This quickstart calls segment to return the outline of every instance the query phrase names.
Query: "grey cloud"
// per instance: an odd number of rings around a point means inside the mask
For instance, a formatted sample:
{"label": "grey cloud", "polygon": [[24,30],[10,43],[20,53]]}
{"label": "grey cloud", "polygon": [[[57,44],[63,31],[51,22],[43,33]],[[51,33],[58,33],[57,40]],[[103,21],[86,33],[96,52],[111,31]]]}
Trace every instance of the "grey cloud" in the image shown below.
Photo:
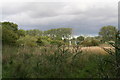
{"label": "grey cloud", "polygon": [[117,18],[118,16],[117,11],[117,7],[111,4],[108,5],[100,3],[94,4],[71,3],[67,2],[68,3],[60,2],[45,2],[37,3],[31,2],[32,3],[27,2],[29,3],[19,3],[21,4],[14,3],[8,4],[13,6],[8,7],[7,5],[5,5],[3,7],[3,20],[12,21],[18,24],[19,26],[19,28],[27,29],[31,29],[38,28],[36,29],[46,30],[54,28],[64,27],[68,27],[73,28],[74,32],[73,31],[74,35],[87,34],[97,34],[102,26],[111,25],[117,26]]}

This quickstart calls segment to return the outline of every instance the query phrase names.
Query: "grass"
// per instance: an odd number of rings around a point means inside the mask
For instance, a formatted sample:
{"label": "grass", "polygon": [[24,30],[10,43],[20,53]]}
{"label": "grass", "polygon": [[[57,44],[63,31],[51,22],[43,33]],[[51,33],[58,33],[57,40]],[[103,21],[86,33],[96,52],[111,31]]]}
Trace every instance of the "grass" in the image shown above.
{"label": "grass", "polygon": [[26,47],[22,48],[24,47],[3,46],[3,58],[2,56],[3,61],[2,62],[3,66],[3,70],[2,74],[3,78],[107,78],[111,77],[111,78],[115,77],[114,70],[113,66],[109,63],[106,63],[105,60],[113,60],[115,59],[108,55],[98,54],[92,54],[94,49],[90,49],[90,51],[82,50],[82,48],[74,47],[74,51],[72,48],[72,50],[64,47],[58,47],[54,46],[48,47]]}

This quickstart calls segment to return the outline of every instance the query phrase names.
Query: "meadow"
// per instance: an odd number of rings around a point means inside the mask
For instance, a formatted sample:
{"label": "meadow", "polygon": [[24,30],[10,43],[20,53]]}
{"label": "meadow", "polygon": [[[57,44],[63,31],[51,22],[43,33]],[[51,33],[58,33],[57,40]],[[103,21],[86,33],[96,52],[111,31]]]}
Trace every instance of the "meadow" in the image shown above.
{"label": "meadow", "polygon": [[[3,68],[3,78],[112,78],[110,77],[114,78],[115,77],[114,70],[115,72],[113,65],[110,65],[112,64],[106,62],[105,60],[114,60],[114,58],[112,57],[103,50],[99,48],[98,47],[83,47],[83,48],[75,46],[73,48],[53,46],[45,47],[46,46],[40,47],[19,47],[3,46]],[[100,49],[96,51],[96,49],[94,48]],[[93,52],[95,51],[95,55]],[[103,53],[104,51],[104,55]]]}

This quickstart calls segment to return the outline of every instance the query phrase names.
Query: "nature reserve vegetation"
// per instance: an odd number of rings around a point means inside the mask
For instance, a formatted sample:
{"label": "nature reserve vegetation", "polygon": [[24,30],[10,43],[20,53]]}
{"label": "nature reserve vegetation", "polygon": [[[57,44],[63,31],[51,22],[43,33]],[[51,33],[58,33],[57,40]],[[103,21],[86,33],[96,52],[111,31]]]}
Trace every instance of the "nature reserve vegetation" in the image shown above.
{"label": "nature reserve vegetation", "polygon": [[116,27],[111,25],[105,26],[101,28],[98,34],[100,35],[92,37],[88,36],[83,36],[81,35],[76,38],[72,37],[72,28],[60,28],[52,29],[44,31],[37,29],[28,30],[18,29],[18,25],[14,23],[10,22],[1,22],[0,25],[0,30],[2,31],[2,35],[0,39],[1,41],[2,39],[2,69],[3,67],[2,76],[4,78],[120,78],[120,40],[119,33]]}

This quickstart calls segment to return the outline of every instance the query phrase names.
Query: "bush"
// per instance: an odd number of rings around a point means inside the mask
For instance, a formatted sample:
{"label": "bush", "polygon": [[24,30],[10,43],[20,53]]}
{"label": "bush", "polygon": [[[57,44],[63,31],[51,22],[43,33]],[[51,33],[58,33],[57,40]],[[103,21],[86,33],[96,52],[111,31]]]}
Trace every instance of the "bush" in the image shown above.
{"label": "bush", "polygon": [[53,45],[57,45],[60,46],[64,45],[64,42],[59,40],[55,40],[51,41],[52,46]]}
{"label": "bush", "polygon": [[38,39],[32,36],[27,35],[24,37],[20,37],[17,41],[18,46],[19,45],[28,46],[32,47],[37,46],[36,42],[37,40]]}
{"label": "bush", "polygon": [[94,40],[84,40],[81,44],[84,46],[98,46],[100,42],[98,40],[92,39]]}
{"label": "bush", "polygon": [[39,46],[50,45],[51,38],[50,40],[50,38],[45,36],[42,36],[38,38],[36,42]]}
{"label": "bush", "polygon": [[[18,47],[9,47],[4,46],[3,49],[3,70],[2,77],[5,78],[96,78],[107,77],[108,74],[111,78],[113,73],[114,72],[110,72],[114,70],[110,64],[106,64],[100,59],[106,59],[110,58],[104,55],[103,56],[101,55],[90,54],[79,52],[73,53],[67,50],[62,49],[58,47],[56,51],[53,47],[53,52],[54,53],[50,54],[51,50],[51,46],[49,50],[49,52],[47,48],[47,52],[39,51],[41,49],[37,47],[38,48],[32,47],[34,48],[29,47],[25,47],[25,49],[22,47],[18,48]],[[37,52],[39,54],[34,54]],[[42,54],[39,53],[43,52],[42,53]],[[99,71],[102,70],[102,72]],[[36,49],[37,51],[35,51]],[[48,54],[45,54],[46,53]]]}

